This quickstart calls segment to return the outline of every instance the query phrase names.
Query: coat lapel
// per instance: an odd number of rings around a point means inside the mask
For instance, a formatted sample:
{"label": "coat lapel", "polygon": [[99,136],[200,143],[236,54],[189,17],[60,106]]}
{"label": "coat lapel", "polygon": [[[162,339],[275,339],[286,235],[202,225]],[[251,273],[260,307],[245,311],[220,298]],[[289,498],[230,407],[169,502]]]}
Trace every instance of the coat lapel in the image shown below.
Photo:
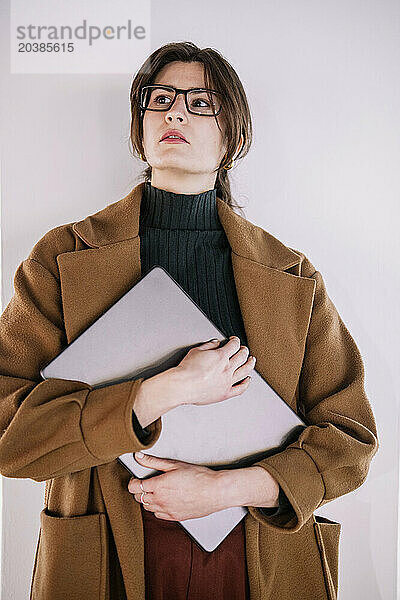
{"label": "coat lapel", "polygon": [[[250,351],[257,358],[256,369],[286,402],[296,409],[294,397],[302,363],[315,290],[315,280],[299,276],[301,257],[270,234],[234,212],[230,207],[217,197],[218,214],[230,245],[234,278]],[[73,231],[86,245],[83,249],[60,254],[57,258],[60,274],[65,326],[69,344],[107,309],[123,295],[141,277],[139,227],[140,205],[144,184],[140,183],[124,198],[74,224]]]}
{"label": "coat lapel", "polygon": [[315,290],[315,280],[289,273],[289,269],[299,273],[301,257],[267,232],[238,215],[219,199],[218,209],[220,219],[231,247],[231,256],[236,288],[250,351],[257,358],[256,369],[282,398],[296,410],[295,393],[302,363]]}

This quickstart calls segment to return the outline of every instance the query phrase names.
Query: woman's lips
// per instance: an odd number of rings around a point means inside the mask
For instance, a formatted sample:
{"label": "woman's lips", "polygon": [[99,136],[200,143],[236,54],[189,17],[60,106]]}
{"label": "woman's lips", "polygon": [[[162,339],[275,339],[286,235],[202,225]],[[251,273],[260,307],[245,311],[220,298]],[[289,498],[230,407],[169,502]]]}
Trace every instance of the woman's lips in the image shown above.
{"label": "woman's lips", "polygon": [[188,143],[184,140],[180,138],[165,138],[160,142],[173,143],[181,143],[185,144]]}

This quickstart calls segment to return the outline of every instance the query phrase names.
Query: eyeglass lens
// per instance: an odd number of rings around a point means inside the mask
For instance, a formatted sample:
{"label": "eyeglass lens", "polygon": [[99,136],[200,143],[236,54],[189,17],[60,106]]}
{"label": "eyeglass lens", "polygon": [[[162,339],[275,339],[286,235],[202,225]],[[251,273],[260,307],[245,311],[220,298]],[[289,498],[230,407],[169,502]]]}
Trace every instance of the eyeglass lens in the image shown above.
{"label": "eyeglass lens", "polygon": [[[221,103],[216,93],[209,90],[205,91],[198,91],[194,90],[187,93],[187,99],[189,111],[198,114],[207,114],[212,115],[218,113],[221,105]],[[173,103],[175,96],[175,91],[159,87],[154,88],[144,87],[142,91],[142,98],[141,100],[142,108],[165,111]]]}

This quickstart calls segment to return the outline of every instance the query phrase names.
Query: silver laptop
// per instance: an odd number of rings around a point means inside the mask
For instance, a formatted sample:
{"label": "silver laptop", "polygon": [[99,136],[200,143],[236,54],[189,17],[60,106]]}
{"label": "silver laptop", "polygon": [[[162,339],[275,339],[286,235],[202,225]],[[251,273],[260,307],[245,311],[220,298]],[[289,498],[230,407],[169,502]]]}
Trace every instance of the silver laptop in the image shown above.
{"label": "silver laptop", "polygon": [[[85,382],[94,387],[103,387],[114,383],[143,377],[147,378],[178,364],[190,348],[216,337],[224,344],[229,340],[215,325],[179,284],[163,267],[156,265],[102,315],[96,320],[41,371],[43,379],[54,377]],[[219,469],[244,467],[280,450],[298,436],[305,424],[254,368],[251,382],[246,391],[239,396],[206,406],[184,405],[175,408],[161,416],[162,430],[159,438],[152,447],[143,451],[156,456],[175,459]],[[213,551],[248,512],[247,507],[231,507],[200,518],[179,521],[181,525],[202,550]],[[120,461],[134,476],[144,479],[160,472],[136,463],[133,452],[118,457]]]}

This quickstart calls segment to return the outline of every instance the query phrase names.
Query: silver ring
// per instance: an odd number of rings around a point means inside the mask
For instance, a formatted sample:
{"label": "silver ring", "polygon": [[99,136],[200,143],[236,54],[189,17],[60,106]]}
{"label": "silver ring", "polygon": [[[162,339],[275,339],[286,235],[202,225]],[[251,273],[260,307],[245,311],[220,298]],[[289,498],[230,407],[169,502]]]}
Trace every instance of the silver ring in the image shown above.
{"label": "silver ring", "polygon": [[141,480],[140,483],[140,488],[143,490],[141,495],[140,502],[146,505],[147,505],[151,504],[148,502],[144,502],[143,498],[145,493],[146,493],[146,492],[143,487],[142,482]]}

